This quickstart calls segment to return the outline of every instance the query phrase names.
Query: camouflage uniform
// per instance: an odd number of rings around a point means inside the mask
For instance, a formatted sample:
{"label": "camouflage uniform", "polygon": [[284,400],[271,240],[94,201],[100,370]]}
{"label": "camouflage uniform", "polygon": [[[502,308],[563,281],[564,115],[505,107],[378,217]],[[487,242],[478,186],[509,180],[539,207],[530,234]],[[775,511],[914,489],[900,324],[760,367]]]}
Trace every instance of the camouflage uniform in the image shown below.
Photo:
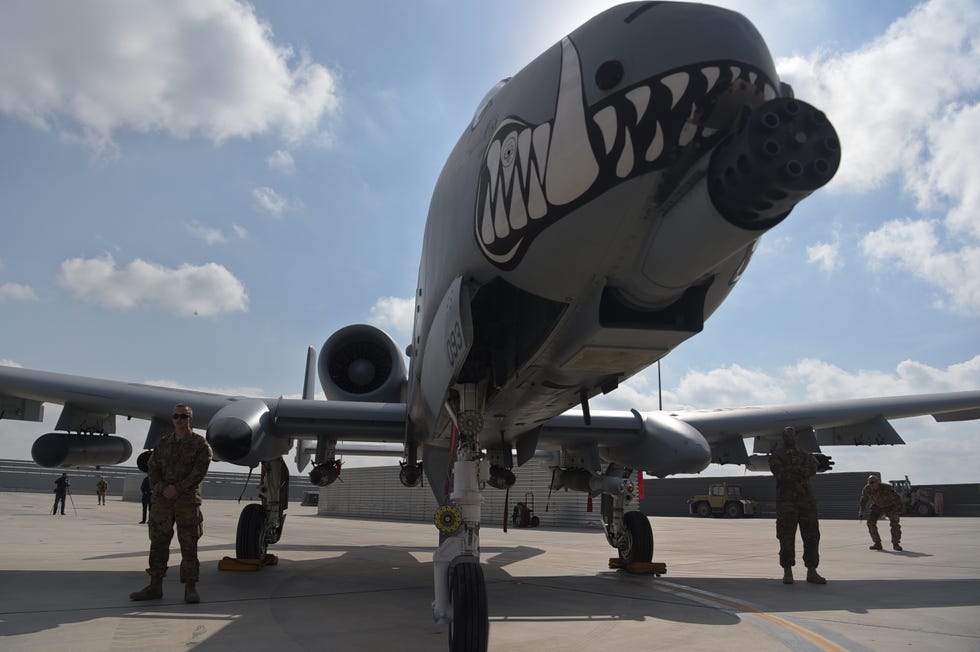
{"label": "camouflage uniform", "polygon": [[96,485],[97,499],[99,505],[105,505],[105,501],[106,495],[108,488],[108,484],[105,478],[100,478]]}
{"label": "camouflage uniform", "polygon": [[903,502],[901,497],[891,485],[878,481],[874,487],[869,483],[864,488],[860,498],[859,511],[863,512],[866,504],[870,503],[870,508],[867,513],[867,526],[874,544],[881,546],[881,539],[878,529],[877,522],[882,515],[887,515],[890,521],[890,529],[892,544],[897,547],[900,543],[901,537],[900,515],[903,508]]}
{"label": "camouflage uniform", "polygon": [[809,569],[816,569],[819,563],[819,530],[817,504],[810,485],[810,478],[818,472],[818,460],[810,453],[794,448],[782,448],[769,455],[769,466],[776,480],[777,490],[776,534],[780,544],[779,558],[780,566],[787,569],[795,565],[795,538],[798,525],[803,542],[803,563]]}
{"label": "camouflage uniform", "polygon": [[[166,573],[175,523],[182,556],[180,568],[180,579],[182,583],[198,581],[200,564],[197,555],[197,543],[202,534],[203,516],[200,507],[202,500],[200,484],[207,472],[212,456],[211,448],[203,437],[192,432],[180,439],[173,434],[162,437],[148,462],[148,471],[152,492],[148,530],[151,544],[147,571],[152,578],[162,578]],[[166,486],[173,484],[179,494],[175,500],[166,499],[163,493]]]}

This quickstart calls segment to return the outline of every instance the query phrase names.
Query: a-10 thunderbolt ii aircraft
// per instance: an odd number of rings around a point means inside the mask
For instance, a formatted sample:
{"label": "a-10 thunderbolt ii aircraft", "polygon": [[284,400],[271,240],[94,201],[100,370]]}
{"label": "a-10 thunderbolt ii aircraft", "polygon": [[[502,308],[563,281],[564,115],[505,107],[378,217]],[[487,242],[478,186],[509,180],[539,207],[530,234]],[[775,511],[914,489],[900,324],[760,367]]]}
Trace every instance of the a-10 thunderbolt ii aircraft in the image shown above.
{"label": "a-10 thunderbolt ii aircraft", "polygon": [[[169,426],[174,403],[190,403],[218,459],[264,470],[262,502],[244,507],[235,543],[240,557],[259,557],[282,535],[288,474],[282,458],[297,439],[316,440],[311,481],[325,487],[338,475],[337,441],[396,442],[403,445],[402,482],[415,487],[424,472],[439,503],[440,543],[434,555],[435,619],[449,624],[451,650],[486,650],[488,637],[487,596],[480,560],[481,490],[513,485],[514,470],[543,448],[558,451],[553,485],[600,496],[606,538],[625,562],[650,562],[654,548],[650,521],[636,509],[630,474],[638,470],[657,476],[702,471],[711,461],[759,466],[785,426],[796,426],[809,450],[832,444],[902,444],[887,419],[932,414],[940,421],[980,418],[980,391],[702,412],[590,413],[589,399],[643,370],[699,331],[740,279],[761,236],[788,216],[795,204],[833,178],[840,159],[839,140],[827,118],[781,83],[763,39],[744,16],[696,3],[641,2],[618,6],[595,17],[489,92],[449,157],[433,193],[425,231],[407,372],[400,347],[384,332],[364,324],[342,328],[308,359],[304,399],[246,398],[132,384],[14,368],[0,368],[3,417],[40,420],[42,401],[65,404],[55,432],[42,436],[33,447],[36,461],[49,466],[117,463],[130,455],[129,442],[114,436],[116,415],[148,419],[147,450]],[[328,401],[312,400],[315,371]],[[755,437],[755,455],[750,456],[742,440]]]}

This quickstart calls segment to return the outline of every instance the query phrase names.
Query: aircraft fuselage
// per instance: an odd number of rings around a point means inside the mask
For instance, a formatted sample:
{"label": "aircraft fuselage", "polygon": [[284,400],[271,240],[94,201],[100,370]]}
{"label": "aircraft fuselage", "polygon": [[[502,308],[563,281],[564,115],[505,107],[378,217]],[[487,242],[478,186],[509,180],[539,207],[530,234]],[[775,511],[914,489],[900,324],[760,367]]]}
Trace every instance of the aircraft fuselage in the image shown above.
{"label": "aircraft fuselage", "polygon": [[[786,217],[793,204],[834,175],[838,156],[832,126],[810,125],[818,111],[785,97],[764,40],[743,16],[717,7],[678,3],[634,3],[604,11],[492,91],[466,129],[444,167],[431,200],[420,267],[409,385],[411,421],[438,438],[446,426],[425,413],[427,384],[420,360],[436,347],[454,347],[454,339],[432,325],[446,293],[458,277],[467,287],[475,327],[453,381],[478,384],[486,399],[484,441],[510,439],[644,369],[698,331],[738,282],[760,235]],[[744,135],[751,115],[764,123],[755,130],[784,129],[782,135]],[[758,186],[753,197],[726,195],[724,184]],[[785,153],[788,146],[808,140],[807,151]],[[799,105],[812,112],[800,119]]]}

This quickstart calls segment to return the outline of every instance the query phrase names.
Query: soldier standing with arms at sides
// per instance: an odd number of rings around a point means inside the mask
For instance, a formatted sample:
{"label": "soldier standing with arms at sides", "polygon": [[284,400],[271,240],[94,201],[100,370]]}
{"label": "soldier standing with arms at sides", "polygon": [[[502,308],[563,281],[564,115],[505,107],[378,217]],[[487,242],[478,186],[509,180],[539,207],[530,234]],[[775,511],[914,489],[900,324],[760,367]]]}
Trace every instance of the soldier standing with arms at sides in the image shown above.
{"label": "soldier standing with arms at sides", "polygon": [[105,505],[105,500],[108,487],[107,479],[103,476],[99,478],[96,487],[98,505]]}
{"label": "soldier standing with arms at sides", "polygon": [[863,518],[865,514],[865,504],[870,503],[867,519],[867,526],[873,542],[869,549],[874,550],[882,550],[882,545],[876,521],[884,514],[890,519],[890,530],[893,549],[897,551],[904,550],[900,544],[901,536],[900,515],[903,508],[902,498],[890,484],[881,484],[877,475],[870,475],[861,495],[859,505],[859,518]]}
{"label": "soldier standing with arms at sides", "polygon": [[784,569],[783,584],[794,583],[792,568],[795,564],[795,539],[798,526],[803,543],[803,561],[807,569],[806,582],[825,585],[826,579],[819,575],[816,570],[819,564],[819,542],[820,538],[817,505],[809,479],[819,471],[829,470],[833,463],[828,456],[812,454],[797,448],[796,428],[786,427],[782,433],[783,447],[771,453],[768,462],[776,481],[777,493],[777,511],[776,524],[777,538],[780,544],[779,557],[780,566]]}
{"label": "soldier standing with arms at sides", "polygon": [[63,473],[55,482],[55,487],[54,491],[55,495],[55,499],[52,514],[53,515],[57,514],[59,502],[61,506],[60,511],[61,515],[65,515],[65,504],[66,496],[70,482],[66,473]]}
{"label": "soldier standing with arms at sides", "polygon": [[185,586],[185,603],[199,603],[200,598],[196,588],[200,566],[197,554],[197,543],[202,534],[203,516],[201,510],[200,484],[207,472],[213,454],[206,440],[192,431],[192,409],[184,404],[178,404],[173,411],[174,433],[161,437],[148,462],[148,473],[152,491],[152,498],[148,528],[150,542],[149,565],[150,585],[130,594],[132,601],[162,598],[162,582],[166,573],[170,547],[175,525],[181,550],[180,580]]}

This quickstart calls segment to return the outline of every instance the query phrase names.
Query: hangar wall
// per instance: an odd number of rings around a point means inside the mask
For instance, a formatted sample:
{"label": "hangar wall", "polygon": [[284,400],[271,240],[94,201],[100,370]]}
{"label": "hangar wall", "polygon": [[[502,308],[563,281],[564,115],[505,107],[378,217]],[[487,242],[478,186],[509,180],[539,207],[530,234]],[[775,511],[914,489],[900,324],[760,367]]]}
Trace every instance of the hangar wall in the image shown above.
{"label": "hangar wall", "polygon": [[[299,503],[308,492],[319,494],[318,515],[429,522],[436,508],[436,502],[428,485],[407,489],[399,483],[397,466],[359,468],[345,468],[340,479],[331,486],[322,488],[310,484],[306,476],[295,475],[290,478],[290,500]],[[534,513],[545,527],[601,528],[598,498],[594,502],[594,512],[587,511],[588,499],[583,493],[562,491],[548,493],[551,473],[545,462],[534,460],[517,470],[517,483],[512,487],[505,512],[505,492],[490,488],[484,491],[484,522],[493,527],[502,526],[504,514],[512,514],[517,501],[533,504]],[[706,493],[710,483],[724,481],[740,485],[744,496],[761,502],[759,517],[773,518],[775,513],[775,483],[770,475],[747,475],[722,478],[704,476],[691,478],[645,479],[645,498],[640,501],[640,509],[650,516],[687,516],[687,500],[694,495]],[[822,518],[856,519],[857,502],[869,472],[820,474],[813,481]],[[105,475],[110,483],[109,495],[139,502],[139,487],[143,474],[135,467],[107,467],[102,469],[69,469],[73,495],[95,497],[95,484],[99,476]],[[40,468],[31,461],[0,460],[0,490],[13,491],[50,492],[61,470]],[[211,471],[205,479],[202,490],[206,498],[237,499],[245,488],[243,500],[256,500],[257,474],[246,484],[246,474]],[[926,485],[944,493],[946,516],[980,516],[980,483],[942,485]]]}

